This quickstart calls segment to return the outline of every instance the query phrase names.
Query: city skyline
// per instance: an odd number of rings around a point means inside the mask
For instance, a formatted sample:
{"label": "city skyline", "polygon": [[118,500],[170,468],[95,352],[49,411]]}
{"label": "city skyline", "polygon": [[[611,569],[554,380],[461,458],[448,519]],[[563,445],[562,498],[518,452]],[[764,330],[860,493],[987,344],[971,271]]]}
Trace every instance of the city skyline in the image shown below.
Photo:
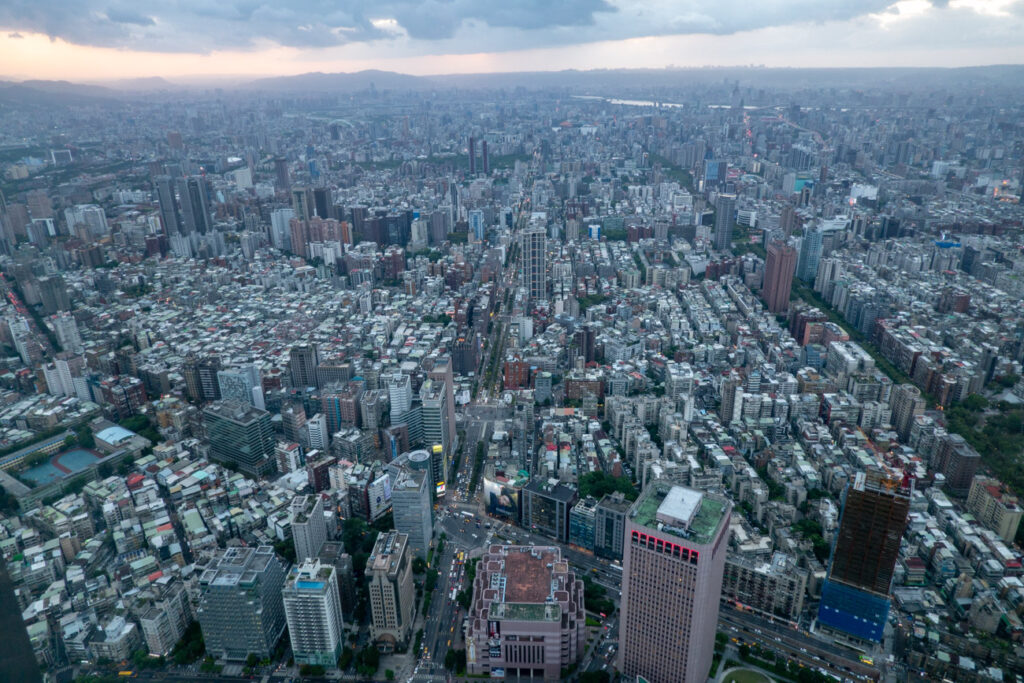
{"label": "city skyline", "polygon": [[692,3],[681,8],[671,4],[589,1],[553,13],[524,5],[496,12],[470,2],[456,3],[434,16],[405,3],[380,4],[369,14],[350,7],[325,13],[316,8],[283,8],[278,11],[256,4],[202,12],[169,12],[162,7],[83,7],[64,13],[55,2],[38,10],[13,6],[0,11],[0,78],[81,80],[92,82],[151,77],[209,81],[318,72],[350,72],[377,69],[415,75],[490,73],[571,69],[646,68],[761,65],[771,67],[858,67],[913,66],[954,67],[1020,63],[1020,37],[1024,14],[1013,0],[916,0],[818,3],[801,1],[777,4],[760,11],[743,11],[729,3]]}

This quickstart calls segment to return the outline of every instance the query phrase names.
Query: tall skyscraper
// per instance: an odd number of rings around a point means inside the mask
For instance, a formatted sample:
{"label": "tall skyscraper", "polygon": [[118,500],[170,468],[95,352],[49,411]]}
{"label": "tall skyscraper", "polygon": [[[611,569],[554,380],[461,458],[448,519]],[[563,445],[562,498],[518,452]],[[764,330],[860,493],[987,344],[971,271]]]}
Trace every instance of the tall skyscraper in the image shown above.
{"label": "tall skyscraper", "polygon": [[262,658],[271,656],[284,630],[286,623],[282,598],[282,589],[285,578],[285,569],[271,546],[233,547],[221,552],[202,572],[199,578],[200,600],[197,617],[201,625],[207,652],[215,657],[231,660],[245,660],[250,653]]}
{"label": "tall skyscraper", "polygon": [[469,174],[475,176],[476,170],[475,137],[469,137],[468,146]]}
{"label": "tall skyscraper", "polygon": [[890,401],[892,412],[890,420],[901,441],[907,442],[916,416],[923,414],[926,407],[926,401],[922,396],[919,388],[909,383],[905,383],[893,388]]}
{"label": "tall skyscraper", "polygon": [[411,557],[408,548],[408,536],[394,531],[379,534],[366,566],[365,573],[369,580],[370,605],[372,614],[371,637],[381,650],[391,650],[408,642],[412,630],[415,594],[413,582]]}
{"label": "tall skyscraper", "polygon": [[212,231],[209,201],[205,179],[197,176],[191,176],[180,181],[179,186],[179,192],[181,203],[184,228],[183,232],[187,234],[195,232],[205,234]]}
{"label": "tall skyscraper", "polygon": [[438,493],[442,493],[447,479],[447,470],[448,456],[451,451],[451,436],[449,429],[447,410],[447,387],[444,382],[428,379],[422,385],[420,390],[422,427],[424,443],[432,453],[432,469],[433,483],[437,489]]}
{"label": "tall skyscraper", "polygon": [[485,175],[489,175],[489,165],[488,144],[486,140],[481,141],[481,152],[482,170]]}
{"label": "tall skyscraper", "polygon": [[274,160],[276,187],[279,190],[288,190],[290,187],[290,179],[288,162],[286,158],[279,157]]}
{"label": "tall skyscraper", "polygon": [[631,679],[641,676],[651,683],[703,683],[707,679],[711,666],[728,542],[731,503],[725,498],[656,480],[649,484],[631,508],[626,519],[621,606],[619,669]]}
{"label": "tall skyscraper", "polygon": [[732,371],[729,376],[722,380],[720,393],[721,397],[719,416],[722,422],[727,425],[736,419],[742,404],[742,380],[737,372]]}
{"label": "tall skyscraper", "polygon": [[307,221],[314,215],[315,209],[315,202],[312,190],[305,187],[295,187],[291,191],[292,208],[296,218],[302,221]]}
{"label": "tall skyscraper", "polygon": [[331,564],[321,563],[317,558],[303,561],[290,572],[282,592],[282,597],[294,658],[297,664],[316,665],[335,667],[343,646],[343,622],[338,583],[335,576],[336,570]]}
{"label": "tall skyscraper", "polygon": [[877,468],[857,475],[853,483],[846,491],[837,538],[831,554],[828,577],[823,586],[818,618],[819,626],[856,639],[875,642],[881,642],[889,609],[888,595],[901,540],[907,521],[911,489],[910,483],[898,473]]}
{"label": "tall skyscraper", "polygon": [[806,229],[802,239],[797,268],[797,277],[804,281],[813,282],[817,274],[818,266],[823,250],[824,230],[818,225]]}
{"label": "tall skyscraper", "polygon": [[217,371],[216,375],[221,399],[232,400],[248,403],[259,408],[264,408],[262,401],[262,389],[259,371],[253,363],[238,367]]}
{"label": "tall skyscraper", "polygon": [[735,208],[736,196],[729,194],[720,194],[716,200],[715,213],[715,222],[714,245],[715,250],[722,252],[730,250],[733,236],[733,230],[735,219]]}
{"label": "tall skyscraper", "polygon": [[408,536],[409,552],[426,560],[433,532],[433,512],[431,502],[431,477],[428,472],[420,470],[402,469],[392,480],[392,505],[395,529]]}
{"label": "tall skyscraper", "polygon": [[175,198],[175,187],[173,179],[169,176],[164,175],[155,177],[158,200],[160,207],[160,214],[165,234],[169,236],[180,233],[181,216]]}
{"label": "tall skyscraper", "polygon": [[523,231],[521,239],[521,254],[523,285],[530,301],[546,300],[547,296],[546,247],[546,232],[542,226],[532,226]]}
{"label": "tall skyscraper", "polygon": [[773,241],[768,244],[766,264],[764,290],[764,297],[768,310],[773,313],[781,313],[788,310],[791,288],[797,260],[797,251],[792,247],[779,241]]}
{"label": "tall skyscraper", "polygon": [[327,541],[327,528],[324,516],[324,509],[323,500],[319,494],[314,495],[296,496],[291,503],[291,526],[297,562],[302,562],[306,560],[317,557],[322,546]]}

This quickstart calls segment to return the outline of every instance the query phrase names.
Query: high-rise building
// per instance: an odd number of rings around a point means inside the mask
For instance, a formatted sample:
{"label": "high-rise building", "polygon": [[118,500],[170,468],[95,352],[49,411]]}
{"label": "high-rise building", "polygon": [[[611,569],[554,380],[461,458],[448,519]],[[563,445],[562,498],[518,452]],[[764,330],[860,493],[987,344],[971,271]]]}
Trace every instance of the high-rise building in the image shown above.
{"label": "high-rise building", "polygon": [[292,387],[301,389],[316,386],[316,369],[319,363],[318,349],[316,344],[294,345],[289,352],[289,367],[291,375]]}
{"label": "high-rise building", "polygon": [[719,416],[721,420],[724,424],[730,424],[733,420],[737,419],[742,403],[742,380],[738,373],[732,371],[729,376],[722,380],[720,393],[721,397]]}
{"label": "high-rise building", "polygon": [[627,515],[621,599],[619,670],[631,679],[641,677],[652,683],[702,683],[707,680],[711,665],[728,541],[731,503],[722,497],[657,480],[648,484]]}
{"label": "high-rise building", "polygon": [[489,171],[490,169],[489,164],[488,143],[485,139],[481,143],[481,161],[482,171],[485,175],[489,175]]}
{"label": "high-rise building", "polygon": [[717,197],[715,208],[715,220],[714,247],[716,251],[725,252],[731,249],[735,219],[736,199],[735,195],[722,194]]}
{"label": "high-rise building", "polygon": [[74,316],[67,312],[59,312],[53,316],[50,320],[59,344],[66,351],[74,353],[78,353],[82,348],[82,340]]}
{"label": "high-rise building", "polygon": [[288,190],[290,187],[290,178],[288,162],[286,158],[278,157],[274,161],[276,186],[278,190]]}
{"label": "high-rise building", "polygon": [[291,198],[292,208],[297,219],[301,221],[308,221],[314,216],[315,210],[315,202],[312,190],[305,187],[296,187],[291,190]]}
{"label": "high-rise building", "polygon": [[284,608],[295,662],[299,664],[335,667],[343,645],[343,618],[335,567],[315,559],[309,559],[294,567],[289,574],[282,593]]}
{"label": "high-rise building", "polygon": [[211,458],[221,463],[236,465],[241,472],[257,478],[275,471],[275,443],[270,413],[247,404],[233,401],[217,401],[206,407],[203,412],[209,441]]}
{"label": "high-rise building", "polygon": [[966,506],[979,522],[999,535],[1006,543],[1013,543],[1023,514],[1024,514],[1018,500],[1004,484],[998,480],[979,475],[974,477],[969,491]]}
{"label": "high-rise building", "polygon": [[585,649],[586,635],[583,582],[574,572],[558,547],[491,545],[479,561],[473,584],[473,597],[465,627],[468,674],[510,680],[560,681],[563,672],[581,659]]}
{"label": "high-rise building", "polygon": [[570,512],[577,499],[577,494],[575,489],[560,483],[553,483],[547,480],[536,479],[523,489],[523,526],[533,529],[535,533],[542,534],[562,543],[568,542]]}
{"label": "high-rise building", "polygon": [[351,556],[344,552],[344,546],[341,542],[328,542],[323,545],[318,557],[322,563],[331,564],[335,570],[335,577],[339,590],[339,594],[343,616],[347,618],[352,618],[356,604],[356,593],[353,561]]}
{"label": "high-rise building", "polygon": [[797,252],[793,247],[778,241],[771,241],[768,246],[764,280],[763,297],[770,312],[775,313],[781,313],[788,310],[791,288],[797,261]]}
{"label": "high-rise building", "polygon": [[185,379],[187,395],[193,400],[201,403],[209,401],[219,400],[221,396],[217,374],[221,368],[220,357],[215,355],[200,357],[193,355],[189,355],[184,362],[182,373]]}
{"label": "high-rise building", "polygon": [[448,456],[451,451],[451,439],[447,411],[447,385],[442,381],[427,379],[422,385],[420,391],[422,430],[424,443],[432,453],[432,470],[433,484],[439,494],[443,493],[448,471]]}
{"label": "high-rise building", "polygon": [[621,492],[615,492],[602,497],[595,510],[595,527],[594,546],[595,554],[603,558],[621,560],[623,555],[623,546],[625,527],[625,520],[630,504]]}
{"label": "high-rise building", "polygon": [[431,478],[428,472],[410,469],[401,469],[393,479],[391,486],[392,505],[395,530],[407,535],[409,552],[426,560],[433,533],[433,512],[431,502]]}
{"label": "high-rise building", "polygon": [[286,440],[293,442],[297,442],[308,447],[308,442],[307,417],[302,402],[298,401],[291,401],[282,407],[280,413],[282,420],[282,432]]}
{"label": "high-rise building", "polygon": [[199,576],[200,600],[197,617],[201,625],[207,652],[214,657],[230,660],[245,660],[251,653],[260,658],[270,658],[286,626],[282,594],[285,578],[285,568],[270,546],[232,547],[220,552]]}
{"label": "high-rise building", "polygon": [[371,637],[380,649],[387,651],[406,644],[412,632],[415,594],[413,581],[411,556],[409,552],[407,535],[393,531],[379,534],[367,563],[365,573],[369,580],[370,605],[372,614]]}
{"label": "high-rise building", "polygon": [[179,194],[181,203],[184,232],[186,234],[194,233],[205,234],[212,231],[212,225],[206,181],[203,177],[192,176],[179,180]]}
{"label": "high-rise building", "polygon": [[828,577],[823,585],[818,615],[818,626],[857,640],[881,642],[889,610],[889,593],[902,536],[907,523],[910,497],[910,484],[899,473],[876,468],[864,473],[858,473],[853,483],[846,489],[837,537],[831,553]]}
{"label": "high-rise building", "polygon": [[807,282],[813,282],[817,276],[818,266],[823,252],[824,242],[824,231],[819,224],[806,229],[802,238],[797,267],[797,278]]}
{"label": "high-rise building", "polygon": [[542,226],[532,226],[523,231],[521,238],[521,256],[523,285],[530,301],[546,300],[547,296],[546,232]]}
{"label": "high-rise building", "polygon": [[230,400],[248,403],[259,408],[264,408],[263,402],[262,385],[259,371],[253,363],[235,368],[220,370],[216,373],[218,386],[221,399]]}
{"label": "high-rise building", "polygon": [[981,461],[981,455],[959,434],[945,434],[939,442],[934,458],[934,469],[944,477],[947,490],[955,496],[964,497],[968,495],[974,478]]}
{"label": "high-rise building", "polygon": [[329,432],[327,418],[323,413],[317,413],[308,419],[306,426],[308,434],[308,442],[311,449],[323,450],[329,448],[330,436],[331,432]]}
{"label": "high-rise building", "polygon": [[292,500],[290,509],[291,517],[291,527],[295,551],[295,556],[298,562],[317,557],[322,546],[327,541],[327,527],[324,515],[324,505],[320,494],[295,496]]}
{"label": "high-rise building", "polygon": [[890,402],[892,409],[891,422],[901,441],[907,442],[915,417],[924,413],[926,406],[926,401],[923,397],[919,388],[906,382],[892,389]]}
{"label": "high-rise building", "polygon": [[470,175],[475,175],[476,171],[475,137],[470,136],[468,143],[468,150],[469,172]]}

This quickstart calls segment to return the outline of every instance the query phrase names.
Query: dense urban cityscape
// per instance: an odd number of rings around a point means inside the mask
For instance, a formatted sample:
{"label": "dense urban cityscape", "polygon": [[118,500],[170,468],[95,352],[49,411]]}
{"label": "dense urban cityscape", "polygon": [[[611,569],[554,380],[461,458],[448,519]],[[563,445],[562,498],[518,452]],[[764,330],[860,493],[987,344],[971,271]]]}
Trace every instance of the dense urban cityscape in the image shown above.
{"label": "dense urban cityscape", "polygon": [[424,79],[381,72],[272,79],[233,89],[110,88],[41,81],[0,88],[0,529],[3,680],[462,681],[472,678],[596,682],[1024,681],[1024,511],[1024,209],[1024,67],[991,67],[964,71],[709,69],[563,74]]}

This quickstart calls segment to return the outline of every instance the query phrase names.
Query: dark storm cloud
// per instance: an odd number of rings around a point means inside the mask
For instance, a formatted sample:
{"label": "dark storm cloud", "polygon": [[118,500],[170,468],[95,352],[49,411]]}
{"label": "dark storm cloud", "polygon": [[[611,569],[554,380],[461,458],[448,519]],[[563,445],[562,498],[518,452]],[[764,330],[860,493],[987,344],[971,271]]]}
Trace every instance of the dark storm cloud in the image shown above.
{"label": "dark storm cloud", "polygon": [[[748,30],[807,22],[840,21],[887,9],[895,0],[620,0],[173,0],[132,3],[91,0],[6,0],[0,3],[0,27],[16,31],[33,31],[78,44],[175,52],[208,52],[219,49],[244,48],[271,43],[295,47],[323,47],[391,38],[405,34],[418,41],[449,41],[442,49],[461,52],[505,50],[659,35],[703,33],[726,35]],[[932,0],[937,7],[947,0]]]}

